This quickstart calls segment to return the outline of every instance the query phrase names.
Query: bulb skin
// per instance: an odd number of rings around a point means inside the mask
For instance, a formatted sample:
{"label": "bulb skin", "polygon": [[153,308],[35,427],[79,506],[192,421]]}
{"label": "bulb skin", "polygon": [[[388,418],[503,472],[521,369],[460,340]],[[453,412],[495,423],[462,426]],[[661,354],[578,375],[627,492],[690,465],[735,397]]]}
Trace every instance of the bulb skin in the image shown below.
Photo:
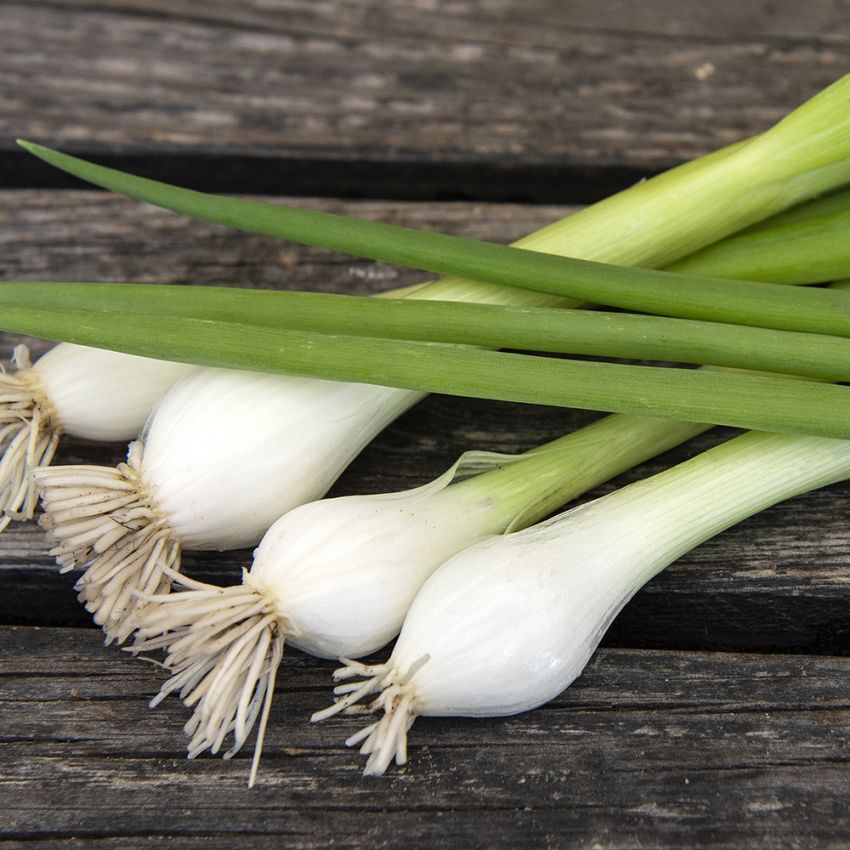
{"label": "bulb skin", "polygon": [[341,497],[308,503],[287,513],[268,530],[256,551],[249,581],[269,590],[277,601],[281,615],[292,630],[286,642],[321,658],[360,657],[385,646],[398,632],[414,596],[428,576],[451,556],[485,536],[501,519],[483,500],[461,497],[456,488],[435,483],[422,488],[390,494]]}
{"label": "bulb skin", "polygon": [[599,541],[616,534],[614,525],[597,525],[591,503],[547,522],[513,534],[488,538],[446,562],[424,584],[409,611],[388,665],[396,669],[403,681],[407,670],[416,669],[409,681],[418,714],[440,716],[494,716],[515,714],[542,705],[563,691],[581,673],[614,617],[651,573],[629,537],[616,549]]}
{"label": "bulb skin", "polygon": [[185,549],[224,550],[256,545],[266,530],[283,514],[300,504],[320,498],[354,457],[374,435],[419,398],[419,394],[380,387],[234,370],[198,368],[176,384],[158,403],[145,429],[142,476],[155,505]]}
{"label": "bulb skin", "polygon": [[53,412],[57,416],[63,432],[70,435],[98,441],[125,441],[138,436],[156,402],[175,382],[195,368],[188,364],[176,363],[66,343],[60,343],[44,354],[32,368]]}

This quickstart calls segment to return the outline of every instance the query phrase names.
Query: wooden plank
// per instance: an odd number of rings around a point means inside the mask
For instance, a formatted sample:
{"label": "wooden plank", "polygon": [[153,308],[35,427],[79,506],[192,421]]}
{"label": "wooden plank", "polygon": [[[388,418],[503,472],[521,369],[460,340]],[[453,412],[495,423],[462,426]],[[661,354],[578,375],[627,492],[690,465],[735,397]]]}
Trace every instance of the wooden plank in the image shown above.
{"label": "wooden plank", "polygon": [[[850,623],[850,544],[846,532],[846,486],[838,485],[769,510],[697,549],[648,585],[619,617],[607,639],[611,645],[691,648],[844,651]],[[422,275],[234,232],[94,192],[0,192],[0,250],[4,278],[103,280],[185,281],[367,292],[422,280]],[[595,418],[592,413],[433,396],[401,418],[368,447],[339,481],[332,494],[379,492],[413,486],[435,476],[467,448],[517,452],[554,438]],[[0,535],[0,623],[43,625],[86,625],[89,620],[72,593],[73,576],[57,576],[41,531],[34,525],[19,525]],[[507,241],[567,213],[569,208],[510,205],[313,201],[321,207]],[[186,572],[203,579],[231,583],[250,560],[250,552],[186,554]],[[598,489],[594,495],[682,460],[732,432],[719,429]],[[59,462],[118,463],[125,447],[66,440]],[[4,355],[19,337],[0,336]]]}
{"label": "wooden plank", "polygon": [[757,0],[747,3],[658,0],[637,4],[616,0],[496,0],[370,1],[250,0],[246,2],[171,0],[17,0],[0,8],[0,186],[67,185],[63,178],[18,151],[11,140],[20,135],[172,179],[220,190],[347,195],[587,200],[621,187],[648,173],[760,131],[846,71],[850,10],[844,0]]}
{"label": "wooden plank", "polygon": [[26,841],[26,846],[65,847],[82,840],[99,847],[142,847],[167,838],[178,846],[239,847],[333,847],[443,846],[506,848],[550,846],[764,848],[845,846],[850,810],[850,715],[845,688],[849,659],[617,650],[601,651],[578,682],[545,708],[511,718],[480,720],[418,720],[411,734],[410,764],[375,781],[360,778],[361,758],[340,743],[361,721],[348,717],[313,726],[306,715],[326,699],[330,666],[292,651],[285,659],[258,787],[246,790],[247,752],[228,762],[206,756],[190,762],[182,758],[184,708],[173,698],[151,713],[144,706],[163,674],[113,648],[103,648],[96,633],[84,630],[1,628],[0,637],[0,750],[4,767],[0,793],[0,840]]}

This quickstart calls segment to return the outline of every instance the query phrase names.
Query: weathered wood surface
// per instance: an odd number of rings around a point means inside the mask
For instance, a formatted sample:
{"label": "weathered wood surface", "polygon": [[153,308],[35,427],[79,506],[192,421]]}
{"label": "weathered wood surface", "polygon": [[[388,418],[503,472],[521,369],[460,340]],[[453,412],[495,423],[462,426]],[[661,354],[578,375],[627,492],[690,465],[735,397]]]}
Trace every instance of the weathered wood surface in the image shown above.
{"label": "weathered wood surface", "polygon": [[148,173],[228,190],[391,196],[588,200],[647,174],[764,129],[790,109],[846,71],[850,10],[845,0],[751,0],[747,2],[683,0],[631,3],[626,0],[492,0],[373,1],[327,0],[204,0],[6,0],[0,8],[0,186],[67,185],[65,179],[28,158],[12,144],[17,135],[145,168]]}
{"label": "weathered wood surface", "polygon": [[364,721],[347,717],[312,726],[306,715],[327,700],[330,665],[293,652],[286,656],[257,788],[245,788],[249,751],[228,762],[206,756],[190,762],[183,758],[185,709],[175,697],[152,712],[145,707],[163,673],[112,648],[104,649],[95,631],[4,627],[0,631],[0,840],[17,840],[26,847],[145,847],[168,838],[177,846],[319,848],[459,846],[489,848],[574,847],[844,848],[850,824],[850,713],[846,685],[850,667],[848,659],[620,650],[602,650],[571,689],[544,708],[515,717],[483,721],[419,719],[411,732],[410,764],[377,780],[361,778],[362,758],[340,743]]}
{"label": "weathered wood surface", "polygon": [[[846,0],[720,2],[595,0],[243,0],[0,0],[0,279],[143,280],[367,292],[419,281],[422,275],[231,232],[91,192],[3,190],[71,183],[13,147],[14,136],[29,137],[148,174],[217,190],[403,199],[397,202],[304,201],[328,208],[507,241],[566,213],[567,207],[482,203],[492,199],[567,203],[595,199],[654,171],[757,132],[846,71],[850,10]],[[543,709],[514,718],[483,721],[420,720],[411,734],[411,765],[376,782],[361,779],[362,759],[340,743],[357,725],[349,717],[310,727],[305,715],[328,700],[330,664],[287,653],[259,787],[247,792],[247,750],[232,761],[183,759],[185,709],[173,698],[153,713],[144,708],[164,674],[101,643],[90,623],[73,596],[71,576],[58,577],[37,526],[17,526],[0,537],[0,844],[28,848],[111,847],[352,847],[845,848],[850,830],[850,705],[846,697],[850,635],[850,553],[846,487],[835,486],[775,508],[702,546],[649,584],[619,617],[604,647],[575,686]],[[334,494],[405,488],[430,478],[468,447],[517,452],[590,421],[593,414],[432,397],[396,422],[342,475]],[[203,578],[233,580],[250,555],[244,552],[185,556],[186,571]],[[124,449],[68,440],[59,461],[115,463]],[[598,490],[659,470],[731,432],[724,431],[681,448]],[[470,203],[415,205],[421,199],[471,199]],[[18,337],[0,335],[3,356]],[[743,654],[707,654],[710,649],[745,650]]]}
{"label": "weathered wood surface", "polygon": [[[769,510],[701,547],[653,581],[628,607],[611,631],[607,642],[619,646],[712,649],[757,649],[844,652],[850,627],[850,540],[846,531],[848,487],[838,485]],[[86,192],[33,191],[0,193],[0,252],[3,278],[101,280],[185,281],[367,292],[422,280],[422,275],[226,230],[109,196]],[[465,450],[474,448],[515,452],[552,439],[596,417],[586,412],[433,397],[409,412],[379,437],[342,477],[332,493],[378,492],[412,486],[433,477]],[[43,534],[35,525],[20,525],[0,535],[1,623],[84,626],[89,621],[72,593],[73,575],[60,577],[47,553]],[[570,208],[537,206],[313,201],[322,207],[502,240],[513,239],[567,213]],[[250,559],[250,552],[232,553],[188,553],[184,561],[187,571],[199,578],[233,582]],[[731,431],[719,430],[642,466],[594,493],[651,473],[691,455]],[[116,463],[123,458],[124,446],[101,446],[68,439],[59,461]],[[18,337],[0,336],[6,354]]]}

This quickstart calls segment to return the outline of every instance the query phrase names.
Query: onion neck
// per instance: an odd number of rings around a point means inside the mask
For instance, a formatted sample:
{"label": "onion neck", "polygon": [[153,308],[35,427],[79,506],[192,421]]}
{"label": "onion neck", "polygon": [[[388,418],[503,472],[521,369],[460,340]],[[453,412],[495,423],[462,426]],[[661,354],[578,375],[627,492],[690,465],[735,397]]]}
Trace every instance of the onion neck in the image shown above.
{"label": "onion neck", "polygon": [[[783,500],[850,477],[850,441],[750,432],[714,448],[673,468],[577,509],[611,529],[611,550],[630,550],[635,557],[617,557],[612,560],[629,565],[635,570],[634,580],[643,583],[680,556],[721,531]],[[615,516],[620,521],[606,526]],[[573,511],[563,515],[566,523]]]}

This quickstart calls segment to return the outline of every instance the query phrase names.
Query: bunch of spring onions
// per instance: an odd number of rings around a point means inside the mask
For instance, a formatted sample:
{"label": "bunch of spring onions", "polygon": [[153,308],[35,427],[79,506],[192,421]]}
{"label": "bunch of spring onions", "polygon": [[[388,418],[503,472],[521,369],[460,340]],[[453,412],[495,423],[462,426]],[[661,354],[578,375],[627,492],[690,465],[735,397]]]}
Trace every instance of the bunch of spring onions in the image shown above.
{"label": "bunch of spring onions", "polygon": [[[221,371],[189,376],[162,403],[122,467],[38,472],[49,510],[45,520],[64,568],[85,567],[79,586],[81,597],[112,638],[126,639],[136,595],[167,590],[183,547],[219,549],[252,544],[285,509],[320,496],[369,437],[429,390],[572,405],[755,427],[845,435],[837,416],[846,400],[836,387],[751,376],[550,360],[402,340],[342,337],[289,332],[257,327],[270,316],[297,315],[292,300],[276,310],[259,299],[239,308],[234,299],[263,293],[190,292],[146,288],[132,306],[130,288],[101,292],[89,287],[85,297],[97,296],[97,311],[75,314],[72,309],[93,303],[69,289],[3,286],[4,327],[170,359],[363,382],[344,391],[336,384],[278,377],[274,383],[276,430],[253,416],[242,446],[231,446],[224,436],[227,416],[209,417],[206,406],[237,411],[270,388],[251,373],[243,381]],[[522,247],[649,265],[667,261],[850,179],[848,118],[836,109],[848,85],[842,80],[760,137],[655,178],[545,230]],[[45,149],[28,146],[45,159],[99,184],[211,218],[275,233],[302,234],[329,246],[361,250],[388,245],[396,258],[431,266],[427,239],[438,238],[438,255],[452,258],[447,270],[483,272],[477,260],[493,255],[497,269],[516,261],[540,260],[556,289],[565,266],[549,267],[555,256],[465,243],[429,234],[192,193],[94,166]],[[735,301],[733,321],[753,321],[766,312],[763,285],[656,275],[571,262],[568,270],[592,297],[621,294],[632,287],[671,304],[670,286],[690,281],[714,321],[709,326],[654,324],[654,352],[668,358],[671,333],[680,341],[677,356],[695,363],[706,359],[706,342],[720,365],[758,367],[835,380],[845,341],[818,337],[818,353],[783,336],[720,328],[710,304]],[[487,329],[497,321],[493,314],[453,318],[455,342],[540,348],[567,315],[563,310],[538,316],[541,322],[529,336],[530,308],[563,301],[553,295],[451,279],[417,290],[415,301],[441,299],[494,301],[520,312],[500,314],[497,336],[472,338],[470,320]],[[573,312],[567,340],[585,339],[585,347],[571,351],[653,357],[645,345],[646,319],[595,317]],[[388,334],[393,323],[386,310],[435,308],[429,319],[410,313],[398,333],[403,336],[422,323],[431,335],[450,324],[444,304],[399,304],[377,299],[346,305],[358,313],[330,318],[345,330],[367,327],[361,308],[385,310],[371,325],[372,333]],[[298,464],[259,465],[245,512],[255,519],[243,529],[233,519],[229,482],[242,471],[250,446],[284,446]],[[783,302],[772,313],[816,322],[841,316],[834,293],[800,294],[783,289]],[[296,327],[312,329],[329,306],[307,304]],[[215,468],[202,493],[188,500],[185,485]],[[695,209],[686,217],[669,200],[685,194]],[[799,283],[779,263],[764,276]],[[366,383],[395,384],[411,391],[375,390]],[[119,320],[127,309],[141,314],[131,323]],[[564,351],[564,328],[552,345]],[[614,291],[605,283],[609,275],[620,276]],[[769,301],[775,303],[781,288],[774,285]],[[624,330],[631,341],[618,348]],[[115,317],[102,309],[117,306]],[[523,339],[500,336],[507,330]]]}
{"label": "bunch of spring onions", "polygon": [[[180,548],[221,549],[253,545],[277,517],[295,505],[320,497],[357,450],[387,422],[412,402],[411,395],[363,385],[324,384],[277,376],[206,369],[187,375],[163,398],[125,464],[113,470],[94,467],[42,469],[36,473],[47,511],[45,521],[63,567],[87,566],[79,587],[82,598],[109,636],[123,641],[129,635],[136,592],[148,594],[166,590],[179,564]],[[299,334],[308,367],[343,369],[371,369],[353,374],[366,382],[393,374],[384,353],[414,351],[418,357],[397,360],[403,371],[412,366],[425,380],[410,387],[458,392],[457,385],[434,384],[424,357],[450,366],[468,394],[498,394],[516,400],[536,400],[752,427],[846,437],[850,399],[841,388],[818,382],[720,372],[670,370],[563,361],[437,345],[362,339],[372,360],[318,360],[310,338]],[[532,338],[555,350],[573,350],[584,338],[585,350],[606,353],[664,356],[674,350],[685,360],[767,368],[831,380],[845,376],[850,346],[845,338],[685,322],[685,328],[668,331],[670,320],[552,310],[349,299],[341,307],[354,307],[360,331],[381,327],[359,315],[362,305],[393,313],[385,328],[462,333],[464,342],[515,345]],[[164,295],[171,311],[191,309],[184,290],[159,287],[149,295],[142,286],[5,285],[0,295],[5,301],[43,299],[38,316],[48,323],[64,323],[79,332],[117,332],[125,346],[137,341],[145,348],[152,340],[114,323],[112,313],[55,312],[56,298],[135,298],[147,311]],[[245,300],[244,325],[170,315],[158,317],[156,343],[198,344],[188,331],[198,328],[208,350],[223,351],[223,327],[252,341],[278,343],[282,332],[264,325],[298,320],[298,294],[272,293],[277,306],[257,293],[214,292],[231,314]],[[452,321],[446,307],[489,317],[484,335],[471,339],[462,322]],[[248,483],[251,496],[234,507],[229,486],[236,474]],[[28,308],[8,306],[4,323],[27,313]],[[577,320],[592,319],[581,338]],[[289,358],[300,353],[295,347],[277,352]],[[353,425],[358,442],[342,439]],[[423,312],[434,316],[429,325],[419,321]],[[337,416],[341,405],[350,411],[346,418]],[[327,304],[328,296],[307,297]],[[539,335],[548,327],[549,342]]]}
{"label": "bunch of spring onions", "polygon": [[[64,567],[85,567],[80,594],[110,636],[122,640],[140,628],[137,650],[167,646],[173,675],[162,692],[179,691],[192,706],[190,754],[219,749],[232,731],[237,752],[259,718],[257,761],[284,641],[322,655],[362,656],[393,637],[415,595],[410,622],[422,622],[423,641],[407,624],[386,668],[346,667],[368,681],[345,690],[333,711],[347,709],[367,693],[382,692],[373,705],[386,713],[364,736],[373,774],[405,756],[406,729],[420,713],[511,713],[552,697],[578,673],[613,615],[645,580],[698,541],[778,499],[847,476],[844,442],[850,438],[850,399],[845,388],[827,383],[849,377],[850,292],[792,287],[850,275],[846,248],[847,206],[834,199],[797,205],[850,181],[850,76],[831,86],[764,134],[640,184],[508,248],[325,214],[195,193],[107,169],[33,145],[23,145],[53,165],[99,185],[211,221],[464,278],[447,278],[396,299],[349,299],[300,294],[211,291],[181,288],[55,284],[0,285],[3,329],[197,365],[163,397],[121,467],[40,468],[35,474],[46,508],[45,521]],[[427,390],[465,395],[569,405],[625,413],[595,426],[621,440],[619,452],[580,433],[467,480],[438,483],[411,493],[291,508],[320,496],[363,444]],[[641,539],[571,608],[572,581],[540,554],[539,582],[548,588],[539,622],[575,609],[583,626],[570,634],[554,628],[546,653],[556,674],[518,694],[513,676],[541,666],[519,639],[515,656],[495,654],[478,703],[456,688],[470,674],[439,663],[445,645],[429,643],[432,589],[455,600],[468,591],[446,590],[440,578],[451,565],[504,546],[510,563],[523,540],[547,539],[560,562],[570,539],[615,534],[623,521],[627,539]],[[577,509],[539,530],[489,537],[530,524],[595,483],[708,427],[702,423],[728,424],[805,436],[752,436],[664,480],[679,499],[682,486],[694,487],[703,512],[691,535],[679,533],[691,516],[680,515],[675,527],[620,518],[619,510]],[[179,577],[180,549],[249,546],[270,526],[242,587],[225,591]],[[733,467],[766,470],[766,487],[727,510],[700,476],[707,466],[734,481]],[[688,370],[556,359],[483,350],[481,346],[665,360],[735,368]],[[309,545],[327,516],[347,537],[331,560]],[[378,539],[385,555],[365,573],[344,554]],[[406,569],[411,545],[426,551],[423,534],[442,527],[442,545]],[[664,518],[666,483],[649,484],[648,514]],[[596,302],[652,315],[593,314],[565,308]],[[248,475],[249,501],[233,516],[232,485],[240,474]],[[507,592],[525,584],[497,566]],[[375,616],[376,586],[393,601]],[[634,552],[660,535],[636,568]],[[367,600],[340,611],[339,599]],[[585,476],[575,470],[598,457]],[[488,618],[483,605],[470,624]],[[172,580],[185,589],[169,597]]]}
{"label": "bunch of spring onions", "polygon": [[[420,585],[442,562],[486,534],[520,528],[610,476],[705,429],[706,426],[616,415],[519,459],[475,457],[465,459],[461,468],[502,467],[448,487],[446,478],[411,492],[316,502],[285,514],[264,537],[244,586],[221,589],[178,578],[184,592],[172,597],[144,595],[150,605],[137,616],[126,618],[127,628],[141,627],[135,652],[173,646],[166,663],[175,672],[154,703],[176,689],[195,710],[186,730],[191,733],[190,754],[219,750],[230,730],[235,734],[228,755],[238,752],[258,718],[260,725],[252,775],[256,772],[277,669],[285,642],[323,657],[360,657],[383,645],[397,633],[405,612]],[[150,307],[146,287],[89,285],[88,294],[121,296],[127,308]],[[77,287],[30,284],[13,288],[20,294],[53,299],[53,306],[62,307],[64,299],[76,297]],[[285,300],[295,306],[295,316],[266,299],[263,314],[269,324],[292,322],[298,315],[299,300]],[[63,489],[49,483],[65,474],[59,469],[42,473],[49,519],[53,516],[54,495]],[[808,222],[818,202],[795,209],[795,219]],[[186,300],[173,303],[189,315],[190,305]],[[159,289],[170,294],[185,295],[187,290]],[[735,238],[726,245],[737,252]],[[536,312],[522,311],[528,321]],[[846,272],[850,263],[835,268]]]}

